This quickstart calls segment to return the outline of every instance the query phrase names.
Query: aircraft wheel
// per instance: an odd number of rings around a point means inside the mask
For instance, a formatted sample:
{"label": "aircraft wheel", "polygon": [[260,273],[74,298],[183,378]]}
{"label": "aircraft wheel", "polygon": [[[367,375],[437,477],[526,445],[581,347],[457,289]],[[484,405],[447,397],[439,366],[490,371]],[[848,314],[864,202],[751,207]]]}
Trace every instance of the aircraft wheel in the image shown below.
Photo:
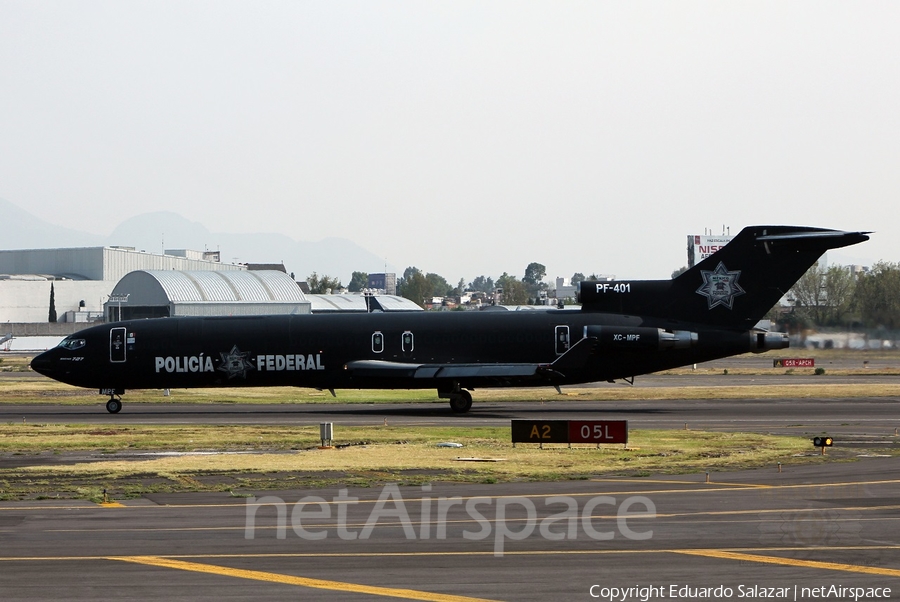
{"label": "aircraft wheel", "polygon": [[455,394],[450,397],[450,406],[452,411],[456,413],[465,413],[469,411],[472,405],[472,398],[470,393],[465,390],[461,390],[460,392]]}
{"label": "aircraft wheel", "polygon": [[107,411],[114,414],[119,412],[122,408],[122,401],[115,399],[111,399],[107,402],[106,407]]}

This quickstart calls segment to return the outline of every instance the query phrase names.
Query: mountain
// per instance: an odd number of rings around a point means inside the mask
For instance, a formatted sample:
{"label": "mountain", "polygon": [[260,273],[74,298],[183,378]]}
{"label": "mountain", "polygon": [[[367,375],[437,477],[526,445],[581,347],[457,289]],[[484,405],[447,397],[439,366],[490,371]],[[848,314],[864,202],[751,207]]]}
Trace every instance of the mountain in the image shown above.
{"label": "mountain", "polygon": [[[293,272],[298,280],[303,280],[313,272],[339,278],[346,286],[353,271],[382,272],[385,268],[383,259],[347,239],[339,238],[326,238],[317,242],[295,240],[279,233],[257,233],[249,234],[212,232],[201,223],[188,220],[174,212],[151,212],[130,218],[119,224],[107,238],[49,224],[0,198],[0,249],[56,248],[111,245],[131,247],[153,253],[160,253],[165,249],[220,250],[222,262],[249,263],[284,263],[288,272]],[[396,271],[389,265],[387,270]]]}
{"label": "mountain", "polygon": [[58,248],[100,246],[104,244],[103,237],[72,229],[54,225],[44,221],[32,215],[10,202],[0,198],[0,248],[7,249]]}

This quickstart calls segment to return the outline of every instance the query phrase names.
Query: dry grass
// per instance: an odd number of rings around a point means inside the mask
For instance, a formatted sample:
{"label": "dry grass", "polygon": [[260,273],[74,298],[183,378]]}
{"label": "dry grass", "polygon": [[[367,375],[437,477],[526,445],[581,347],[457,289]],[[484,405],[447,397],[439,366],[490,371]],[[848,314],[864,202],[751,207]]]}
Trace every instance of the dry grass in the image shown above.
{"label": "dry grass", "polygon": [[27,424],[11,423],[0,426],[0,452],[27,453],[75,451],[90,451],[117,452],[133,450],[156,451],[181,451],[214,450],[228,451],[300,449],[314,445],[318,440],[318,427],[311,427],[250,425],[246,426],[192,425],[127,425]]}
{"label": "dry grass", "polygon": [[[233,453],[243,446],[246,452],[254,447],[251,442],[262,432],[258,427],[212,427],[206,435],[229,441],[229,446],[196,445],[194,449],[229,448],[234,452],[211,455],[188,455],[143,459],[115,459],[58,466],[39,465],[15,469],[19,475],[30,477],[75,477],[111,481],[138,476],[176,479],[215,474],[257,474],[280,473],[367,475],[375,481],[408,480],[406,473],[440,474],[440,480],[478,481],[551,480],[582,478],[609,473],[678,472],[701,469],[733,469],[787,463],[797,454],[810,451],[809,440],[797,437],[680,431],[632,431],[628,450],[621,445],[598,448],[589,444],[568,449],[565,445],[545,446],[522,444],[512,448],[508,428],[452,428],[420,429],[398,427],[340,428],[339,440],[356,443],[342,449],[317,450],[312,430],[307,428],[299,442],[294,431],[293,444],[302,443],[304,451],[274,453],[276,440],[287,446],[291,429],[275,429],[257,449],[264,446],[266,453]],[[153,439],[144,441],[159,450],[185,449],[184,430],[171,427],[138,428],[108,435],[83,432],[78,427],[69,442],[67,433],[36,433],[31,451],[43,447],[78,447],[85,437],[107,437],[110,449],[125,444],[117,439],[141,431],[158,431]],[[460,462],[458,457],[503,458],[498,462]],[[447,439],[464,444],[463,448],[438,448],[436,444]],[[0,471],[0,482],[6,475],[10,471]]]}

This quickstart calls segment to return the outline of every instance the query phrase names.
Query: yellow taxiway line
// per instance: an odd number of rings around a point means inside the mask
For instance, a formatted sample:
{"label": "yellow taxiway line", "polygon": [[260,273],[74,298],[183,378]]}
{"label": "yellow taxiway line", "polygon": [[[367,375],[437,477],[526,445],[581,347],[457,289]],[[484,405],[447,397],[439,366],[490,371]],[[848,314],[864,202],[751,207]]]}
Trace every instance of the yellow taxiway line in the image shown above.
{"label": "yellow taxiway line", "polygon": [[389,597],[432,602],[494,602],[486,599],[434,593],[408,589],[381,587],[287,575],[275,573],[203,564],[153,556],[126,556],[124,557],[111,557],[107,559],[159,567],[233,577],[252,580],[344,592],[358,593]]}
{"label": "yellow taxiway line", "polygon": [[[246,560],[266,558],[330,558],[407,557],[494,556],[494,551],[439,551],[427,552],[295,553],[221,554],[186,554],[158,556],[112,556],[0,557],[0,562],[85,561],[110,560],[181,570],[336,591],[363,593],[388,597],[439,602],[493,602],[485,599],[396,588],[372,586],[219,566],[185,560]],[[790,558],[778,556],[763,555],[762,552],[823,552],[877,550],[900,551],[900,546],[888,545],[864,546],[790,547],[780,548],[764,547],[735,550],[712,549],[598,550],[550,550],[506,551],[505,556],[539,556],[618,555],[677,554],[784,566],[866,574],[900,578],[900,569]]]}
{"label": "yellow taxiway line", "polygon": [[900,577],[900,570],[896,569],[828,562],[797,559],[772,556],[765,556],[720,550],[706,549],[708,550],[697,549],[699,550],[681,550],[672,552],[681,554],[735,560],[794,567],[823,569],[894,577]]}

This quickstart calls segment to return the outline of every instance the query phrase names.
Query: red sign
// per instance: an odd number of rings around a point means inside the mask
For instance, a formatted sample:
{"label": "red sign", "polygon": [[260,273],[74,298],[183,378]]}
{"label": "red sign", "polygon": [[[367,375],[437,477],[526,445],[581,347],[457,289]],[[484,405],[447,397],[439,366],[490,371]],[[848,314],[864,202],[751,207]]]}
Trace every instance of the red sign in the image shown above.
{"label": "red sign", "polygon": [[786,359],[777,359],[773,360],[773,367],[778,368],[808,368],[816,366],[814,358],[788,358]]}
{"label": "red sign", "polygon": [[569,443],[616,443],[627,444],[627,420],[594,420],[580,421],[574,420],[569,422]]}

